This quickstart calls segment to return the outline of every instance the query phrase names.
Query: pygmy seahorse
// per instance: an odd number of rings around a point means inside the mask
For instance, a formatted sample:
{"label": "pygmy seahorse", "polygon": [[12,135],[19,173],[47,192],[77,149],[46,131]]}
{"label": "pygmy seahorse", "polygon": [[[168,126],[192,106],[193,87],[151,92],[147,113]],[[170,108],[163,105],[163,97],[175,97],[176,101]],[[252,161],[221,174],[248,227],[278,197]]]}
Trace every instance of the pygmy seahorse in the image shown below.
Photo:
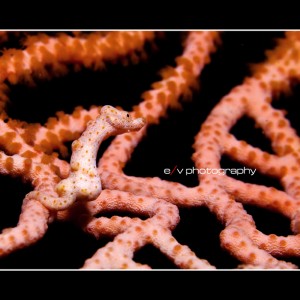
{"label": "pygmy seahorse", "polygon": [[62,210],[68,208],[77,200],[91,201],[97,198],[102,191],[101,180],[96,165],[96,156],[101,142],[110,136],[140,130],[145,124],[144,118],[133,118],[128,112],[119,110],[111,106],[107,105],[102,107],[100,115],[94,120],[89,122],[86,129],[80,137],[72,143],[72,154],[70,164],[70,173],[68,177],[62,180],[57,184],[55,189],[59,197],[54,197],[41,192],[33,192],[40,202],[49,209],[56,210]]}

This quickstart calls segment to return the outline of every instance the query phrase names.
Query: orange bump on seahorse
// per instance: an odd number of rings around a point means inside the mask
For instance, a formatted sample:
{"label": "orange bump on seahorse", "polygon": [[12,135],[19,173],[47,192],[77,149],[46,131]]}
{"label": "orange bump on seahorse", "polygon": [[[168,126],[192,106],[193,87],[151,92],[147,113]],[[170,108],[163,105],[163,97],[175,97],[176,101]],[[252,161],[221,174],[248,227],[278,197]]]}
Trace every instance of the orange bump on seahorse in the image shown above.
{"label": "orange bump on seahorse", "polygon": [[63,210],[71,206],[77,200],[91,201],[97,198],[100,194],[102,189],[101,180],[96,167],[96,156],[101,142],[110,136],[117,135],[128,132],[140,130],[146,123],[144,118],[133,118],[128,112],[119,110],[109,105],[102,107],[100,115],[94,121],[90,121],[86,129],[80,137],[72,143],[72,153],[70,165],[71,167],[69,177],[59,182],[56,187],[56,191],[59,196],[55,197],[36,191],[31,192],[43,205],[52,210]]}

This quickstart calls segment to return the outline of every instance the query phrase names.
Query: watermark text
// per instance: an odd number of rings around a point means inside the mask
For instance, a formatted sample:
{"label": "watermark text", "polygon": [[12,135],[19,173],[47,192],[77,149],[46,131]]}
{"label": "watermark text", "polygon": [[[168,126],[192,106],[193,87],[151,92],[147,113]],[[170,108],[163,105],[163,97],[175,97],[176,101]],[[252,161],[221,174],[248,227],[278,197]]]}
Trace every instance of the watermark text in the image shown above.
{"label": "watermark text", "polygon": [[175,173],[187,175],[191,175],[195,174],[200,175],[208,174],[217,175],[225,175],[229,174],[234,175],[249,175],[253,176],[255,174],[256,170],[257,169],[245,168],[247,167],[239,168],[201,168],[199,169],[194,167],[192,168],[178,168],[177,165],[172,169],[166,168],[164,170],[164,174],[171,175]]}

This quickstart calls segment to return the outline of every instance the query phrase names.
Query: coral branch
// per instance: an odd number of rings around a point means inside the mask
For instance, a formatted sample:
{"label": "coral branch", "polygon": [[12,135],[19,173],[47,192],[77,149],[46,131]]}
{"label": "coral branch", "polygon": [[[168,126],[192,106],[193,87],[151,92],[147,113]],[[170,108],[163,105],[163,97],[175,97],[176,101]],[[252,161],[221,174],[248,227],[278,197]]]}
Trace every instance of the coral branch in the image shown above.
{"label": "coral branch", "polygon": [[8,228],[4,230],[0,235],[0,256],[6,255],[14,251],[24,247],[32,244],[38,240],[43,237],[46,232],[48,227],[49,217],[49,212],[42,204],[28,196],[25,199],[22,208],[22,210],[19,221],[16,227],[12,228]]}

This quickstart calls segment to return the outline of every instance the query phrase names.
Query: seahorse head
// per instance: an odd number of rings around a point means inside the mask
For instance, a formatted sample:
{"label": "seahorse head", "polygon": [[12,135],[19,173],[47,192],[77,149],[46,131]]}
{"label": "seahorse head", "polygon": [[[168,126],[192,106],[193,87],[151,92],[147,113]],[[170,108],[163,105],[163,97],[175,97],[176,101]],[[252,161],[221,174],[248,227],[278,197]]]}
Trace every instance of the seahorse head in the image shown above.
{"label": "seahorse head", "polygon": [[119,110],[109,105],[106,105],[102,107],[101,112],[101,116],[103,116],[104,117],[106,122],[107,122],[113,127],[119,131],[117,132],[123,132],[136,131],[141,129],[146,123],[145,119],[143,118],[133,118],[129,112]]}

